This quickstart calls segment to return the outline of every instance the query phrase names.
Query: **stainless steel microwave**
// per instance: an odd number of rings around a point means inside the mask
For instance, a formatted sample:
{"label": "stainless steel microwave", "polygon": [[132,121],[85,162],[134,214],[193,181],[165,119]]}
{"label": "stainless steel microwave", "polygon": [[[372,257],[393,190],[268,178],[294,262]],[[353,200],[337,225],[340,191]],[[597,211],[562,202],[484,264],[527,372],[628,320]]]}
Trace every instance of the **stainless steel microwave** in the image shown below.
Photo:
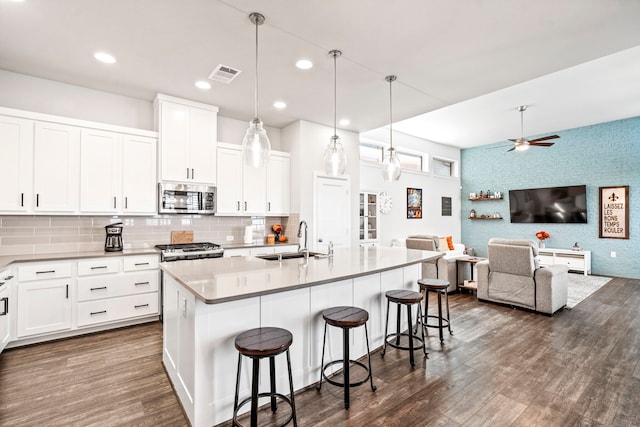
{"label": "stainless steel microwave", "polygon": [[216,209],[216,188],[212,186],[177,183],[159,183],[158,200],[158,213],[183,214],[214,214]]}

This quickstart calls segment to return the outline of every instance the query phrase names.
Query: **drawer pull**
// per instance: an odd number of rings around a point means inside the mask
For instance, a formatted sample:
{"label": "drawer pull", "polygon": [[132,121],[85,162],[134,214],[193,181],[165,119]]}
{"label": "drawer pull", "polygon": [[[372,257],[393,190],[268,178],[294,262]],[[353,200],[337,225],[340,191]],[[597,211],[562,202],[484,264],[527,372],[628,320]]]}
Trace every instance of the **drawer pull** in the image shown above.
{"label": "drawer pull", "polygon": [[100,287],[90,288],[91,291],[98,290],[106,290],[107,288],[107,286],[104,286]]}
{"label": "drawer pull", "polygon": [[6,276],[3,280],[9,280],[13,279],[14,276],[12,275],[8,275],[10,276]]}
{"label": "drawer pull", "polygon": [[133,265],[138,266],[149,265],[149,262],[143,262],[139,263],[136,263]]}
{"label": "drawer pull", "polygon": [[149,283],[149,281],[144,281],[146,282],[135,282],[134,284],[135,286],[142,285],[148,285]]}
{"label": "drawer pull", "polygon": [[93,266],[90,268],[91,270],[100,269],[105,269],[109,267],[105,265],[102,266]]}
{"label": "drawer pull", "polygon": [[8,297],[4,297],[0,299],[0,302],[3,302],[4,304],[3,312],[1,314],[0,312],[0,316],[3,316],[8,314],[8,306],[9,308],[8,301]]}
{"label": "drawer pull", "polygon": [[57,271],[55,270],[48,270],[46,271],[37,271],[36,274],[45,274],[54,273]]}
{"label": "drawer pull", "polygon": [[101,314],[105,314],[108,312],[105,310],[101,310],[103,311],[91,312],[90,313],[91,316]]}
{"label": "drawer pull", "polygon": [[136,305],[133,307],[137,309],[138,308],[148,307],[149,306],[148,302],[147,304]]}

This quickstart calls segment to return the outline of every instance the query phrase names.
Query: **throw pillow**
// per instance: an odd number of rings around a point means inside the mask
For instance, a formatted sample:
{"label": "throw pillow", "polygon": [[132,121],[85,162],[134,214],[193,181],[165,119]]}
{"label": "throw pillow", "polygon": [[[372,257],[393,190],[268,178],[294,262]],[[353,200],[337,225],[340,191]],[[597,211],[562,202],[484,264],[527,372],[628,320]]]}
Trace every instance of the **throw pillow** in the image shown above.
{"label": "throw pillow", "polygon": [[446,239],[446,237],[440,237],[439,240],[438,250],[441,252],[444,252],[448,250],[448,245]]}
{"label": "throw pillow", "polygon": [[447,245],[450,251],[455,249],[455,247],[452,241],[452,236],[447,236],[446,239]]}

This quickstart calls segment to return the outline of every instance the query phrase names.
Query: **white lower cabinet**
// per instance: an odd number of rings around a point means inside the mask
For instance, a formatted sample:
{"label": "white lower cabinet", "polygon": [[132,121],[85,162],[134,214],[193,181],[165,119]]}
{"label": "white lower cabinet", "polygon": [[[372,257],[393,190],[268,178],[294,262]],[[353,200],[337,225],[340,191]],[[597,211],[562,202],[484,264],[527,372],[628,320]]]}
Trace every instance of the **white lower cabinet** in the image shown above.
{"label": "white lower cabinet", "polygon": [[70,278],[42,280],[18,284],[18,309],[17,334],[18,338],[47,333],[57,332],[70,330],[72,325],[72,306],[71,295],[74,279]]}
{"label": "white lower cabinet", "polygon": [[12,294],[12,284],[13,275],[11,269],[5,269],[0,271],[0,354],[10,341],[12,334],[13,315]]}
{"label": "white lower cabinet", "polygon": [[106,329],[115,325],[122,326],[124,322],[139,322],[143,318],[158,319],[160,300],[159,296],[160,274],[158,267],[159,255],[112,256],[101,257],[64,262],[37,262],[20,264],[17,268],[17,313],[16,336],[17,341],[24,340],[28,343],[84,333],[81,329],[93,326]]}

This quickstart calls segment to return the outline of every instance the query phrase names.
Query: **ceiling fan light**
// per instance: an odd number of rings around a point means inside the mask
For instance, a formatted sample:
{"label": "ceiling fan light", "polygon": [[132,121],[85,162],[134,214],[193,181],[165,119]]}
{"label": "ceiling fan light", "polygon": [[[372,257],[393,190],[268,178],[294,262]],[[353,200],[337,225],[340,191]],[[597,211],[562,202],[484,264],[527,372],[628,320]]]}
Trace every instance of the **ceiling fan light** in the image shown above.
{"label": "ceiling fan light", "polygon": [[521,152],[527,151],[528,150],[530,146],[529,144],[522,143],[515,145],[515,150]]}

